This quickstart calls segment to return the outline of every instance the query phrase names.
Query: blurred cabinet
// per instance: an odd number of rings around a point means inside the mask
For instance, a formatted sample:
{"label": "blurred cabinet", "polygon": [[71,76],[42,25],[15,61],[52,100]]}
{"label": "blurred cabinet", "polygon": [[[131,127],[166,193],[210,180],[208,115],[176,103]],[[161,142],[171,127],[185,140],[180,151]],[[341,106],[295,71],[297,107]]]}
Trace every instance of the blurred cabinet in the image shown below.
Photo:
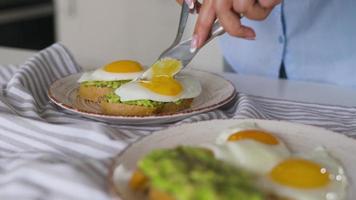
{"label": "blurred cabinet", "polygon": [[[180,7],[176,4],[175,0],[69,0],[55,0],[56,17],[57,39],[64,44],[69,47],[82,66],[89,69],[97,67],[113,60],[122,59],[133,59],[148,65],[154,61],[162,51],[170,45],[174,38],[176,33],[180,11]],[[197,68],[218,72],[222,70],[222,58],[216,40],[201,51],[194,60],[191,65]],[[189,23],[189,30],[186,36],[191,34],[193,27],[193,19]]]}
{"label": "blurred cabinet", "polygon": [[54,27],[53,0],[0,0],[0,45],[3,46],[14,47],[39,50],[48,46],[54,42]]}

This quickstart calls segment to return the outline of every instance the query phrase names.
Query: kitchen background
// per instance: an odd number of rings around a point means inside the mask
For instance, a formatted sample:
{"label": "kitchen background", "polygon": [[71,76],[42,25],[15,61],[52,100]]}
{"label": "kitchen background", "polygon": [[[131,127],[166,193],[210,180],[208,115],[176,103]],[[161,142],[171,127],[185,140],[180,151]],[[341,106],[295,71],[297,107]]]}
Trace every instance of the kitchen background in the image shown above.
{"label": "kitchen background", "polygon": [[[60,42],[68,47],[82,66],[88,69],[93,69],[113,60],[124,59],[132,59],[137,60],[146,65],[152,63],[159,55],[165,49],[170,45],[175,36],[179,20],[180,8],[174,0],[0,0],[0,46],[40,50],[55,42]],[[193,61],[191,65],[196,68],[217,72],[222,71],[223,61],[218,45],[219,41],[215,40],[203,49]],[[189,20],[189,26],[185,36],[189,37],[193,31],[194,19]]]}

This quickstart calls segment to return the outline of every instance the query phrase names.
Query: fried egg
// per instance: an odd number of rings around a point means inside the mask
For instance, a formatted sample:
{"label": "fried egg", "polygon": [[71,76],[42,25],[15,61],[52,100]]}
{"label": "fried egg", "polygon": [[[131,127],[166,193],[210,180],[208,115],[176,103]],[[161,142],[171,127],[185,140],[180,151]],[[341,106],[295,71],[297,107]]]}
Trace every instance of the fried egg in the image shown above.
{"label": "fried egg", "polygon": [[131,80],[143,74],[144,70],[144,67],[138,62],[130,60],[119,60],[121,61],[116,61],[106,65],[94,71],[84,73],[78,81],[80,83],[88,81],[112,81],[127,80]]}
{"label": "fried egg", "polygon": [[278,138],[270,133],[263,130],[254,123],[247,123],[245,122],[229,128],[221,133],[216,139],[217,151],[213,151],[217,158],[258,175],[262,175],[268,173],[273,167],[286,158],[290,156],[290,152],[282,141]]}
{"label": "fried egg", "polygon": [[296,200],[345,200],[347,184],[347,180],[344,169],[338,161],[331,157],[325,149],[321,147],[319,147],[312,152],[305,154],[294,155],[291,157],[284,160],[274,167],[265,178],[261,179],[260,184],[262,188],[280,197]]}
{"label": "fried egg", "polygon": [[143,100],[141,99],[163,102],[174,102],[183,99],[195,98],[195,97],[199,96],[202,90],[200,82],[193,77],[188,75],[184,75],[173,77],[178,73],[182,67],[182,63],[174,59],[167,58],[160,60],[151,67],[147,73],[148,80],[140,80],[131,82],[124,85],[119,88],[114,93],[119,96],[122,101],[126,101]]}

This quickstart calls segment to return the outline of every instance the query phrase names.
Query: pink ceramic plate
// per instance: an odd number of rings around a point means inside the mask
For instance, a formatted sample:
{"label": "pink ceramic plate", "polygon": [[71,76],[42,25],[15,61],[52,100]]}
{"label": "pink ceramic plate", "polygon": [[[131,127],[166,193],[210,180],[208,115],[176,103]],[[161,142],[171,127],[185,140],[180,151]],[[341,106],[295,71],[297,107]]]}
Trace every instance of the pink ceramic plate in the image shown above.
{"label": "pink ceramic plate", "polygon": [[106,115],[102,113],[98,104],[85,101],[77,98],[77,92],[79,85],[77,81],[82,74],[74,74],[56,81],[49,87],[48,95],[52,102],[61,107],[72,112],[80,114],[85,117],[101,121],[118,124],[145,124],[166,123],[181,120],[193,115],[213,110],[226,104],[236,97],[236,92],[233,84],[220,76],[212,73],[195,70],[187,70],[181,73],[186,73],[195,77],[202,83],[202,91],[201,95],[194,99],[193,103],[190,109],[188,109],[172,114],[150,116],[142,117],[136,116],[132,117],[122,116]]}

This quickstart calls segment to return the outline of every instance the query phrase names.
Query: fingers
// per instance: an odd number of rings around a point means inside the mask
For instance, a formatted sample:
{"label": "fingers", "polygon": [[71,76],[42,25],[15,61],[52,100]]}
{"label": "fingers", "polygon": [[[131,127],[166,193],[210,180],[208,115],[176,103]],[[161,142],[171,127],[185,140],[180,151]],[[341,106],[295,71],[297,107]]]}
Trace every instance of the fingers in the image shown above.
{"label": "fingers", "polygon": [[281,0],[257,0],[259,1],[253,0],[234,0],[233,3],[232,7],[235,12],[244,14],[244,16],[250,19],[255,20],[264,20],[269,15],[273,8],[281,2]]}
{"label": "fingers", "polygon": [[[266,18],[270,13],[275,6],[279,4],[283,0],[204,0],[204,2],[201,6],[196,0],[184,0],[188,5],[195,4],[195,8],[201,7],[196,26],[191,47],[191,51],[195,51],[196,48],[200,48],[202,46],[209,36],[212,25],[217,17],[224,28],[230,35],[247,39],[255,39],[256,35],[253,29],[246,26],[242,26],[240,18],[240,14],[242,14],[246,17],[253,20],[262,20]],[[179,0],[179,1],[183,2],[183,0]]]}
{"label": "fingers", "polygon": [[181,6],[184,1],[187,5],[188,5],[190,9],[194,9],[196,4],[196,0],[176,0],[178,4],[179,3]]}
{"label": "fingers", "polygon": [[257,36],[256,35],[253,29],[249,27],[244,26],[241,24],[240,17],[237,13],[232,10],[232,6],[231,4],[234,2],[229,1],[230,3],[229,5],[226,0],[216,0],[215,3],[215,10],[218,18],[222,26],[224,27],[225,31],[229,33],[230,35],[247,39],[253,39]]}
{"label": "fingers", "polygon": [[182,4],[184,0],[176,0],[177,3],[181,5],[182,5]]}
{"label": "fingers", "polygon": [[266,8],[270,8],[270,9],[276,6],[282,2],[282,0],[259,0],[258,2],[262,7]]}
{"label": "fingers", "polygon": [[194,9],[196,0],[185,0],[186,4],[188,5],[190,9]]}
{"label": "fingers", "polygon": [[191,10],[191,13],[195,13],[193,12],[199,13],[201,5],[201,3],[200,3],[196,0],[176,0],[177,3],[181,5],[182,5],[184,1],[187,4]]}
{"label": "fingers", "polygon": [[198,17],[195,28],[193,39],[191,46],[191,50],[192,52],[201,47],[208,38],[209,37],[212,26],[216,18],[216,16],[214,8],[214,0],[205,0],[203,4],[202,4],[200,8]]}

